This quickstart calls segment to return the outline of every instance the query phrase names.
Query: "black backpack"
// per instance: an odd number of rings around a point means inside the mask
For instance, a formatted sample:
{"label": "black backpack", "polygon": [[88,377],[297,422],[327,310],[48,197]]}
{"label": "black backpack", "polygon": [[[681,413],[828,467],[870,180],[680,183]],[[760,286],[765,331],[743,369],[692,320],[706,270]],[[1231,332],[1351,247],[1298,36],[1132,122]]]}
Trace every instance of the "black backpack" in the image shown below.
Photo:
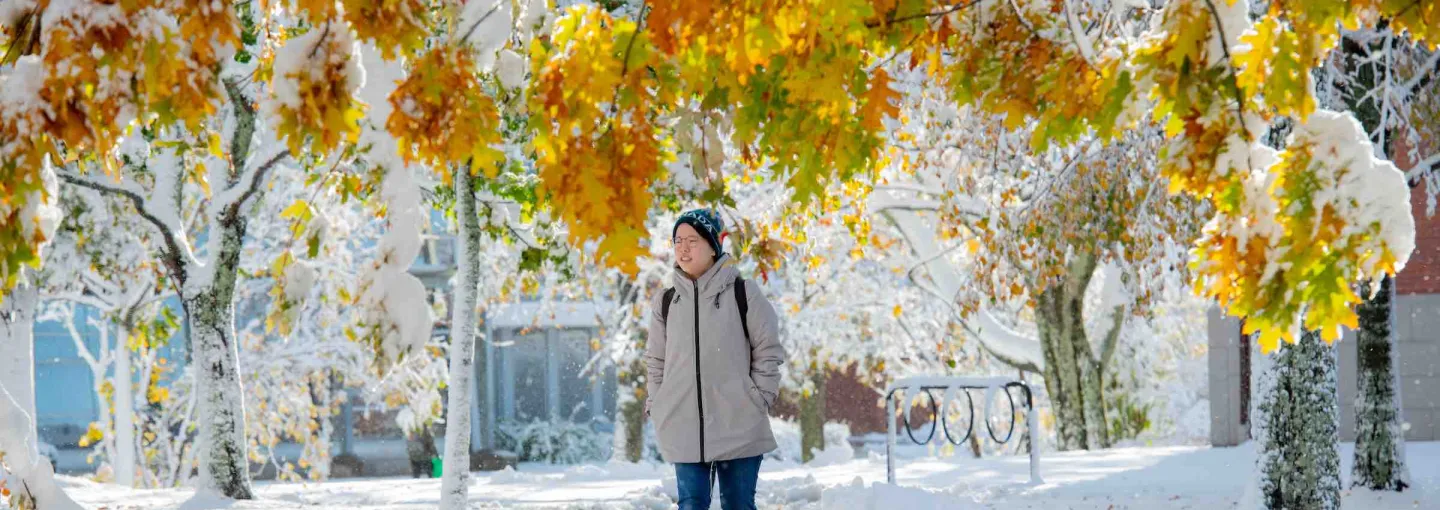
{"label": "black backpack", "polygon": [[[748,305],[745,288],[744,281],[741,277],[737,276],[734,285],[734,294],[742,325],[746,340],[750,342],[750,334],[748,328]],[[664,292],[662,303],[662,316],[668,321],[668,314],[671,303],[674,299],[676,291],[675,287],[670,287]]]}

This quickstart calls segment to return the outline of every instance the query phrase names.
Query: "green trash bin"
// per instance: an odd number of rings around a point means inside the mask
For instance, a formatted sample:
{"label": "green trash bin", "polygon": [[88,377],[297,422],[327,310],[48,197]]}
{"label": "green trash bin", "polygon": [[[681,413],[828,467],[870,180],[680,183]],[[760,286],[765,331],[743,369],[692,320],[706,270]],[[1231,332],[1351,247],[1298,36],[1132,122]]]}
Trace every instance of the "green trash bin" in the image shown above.
{"label": "green trash bin", "polygon": [[432,468],[432,472],[431,474],[432,478],[441,478],[443,471],[443,462],[442,458],[437,456],[431,458]]}

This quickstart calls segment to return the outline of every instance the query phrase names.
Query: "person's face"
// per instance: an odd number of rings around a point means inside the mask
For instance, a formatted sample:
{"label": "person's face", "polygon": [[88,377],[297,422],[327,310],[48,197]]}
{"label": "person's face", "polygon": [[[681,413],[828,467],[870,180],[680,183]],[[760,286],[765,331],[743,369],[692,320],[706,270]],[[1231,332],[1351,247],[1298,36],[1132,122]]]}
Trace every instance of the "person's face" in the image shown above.
{"label": "person's face", "polygon": [[700,234],[690,224],[681,224],[675,233],[674,246],[676,262],[682,270],[693,277],[697,277],[703,274],[714,262],[714,251]]}

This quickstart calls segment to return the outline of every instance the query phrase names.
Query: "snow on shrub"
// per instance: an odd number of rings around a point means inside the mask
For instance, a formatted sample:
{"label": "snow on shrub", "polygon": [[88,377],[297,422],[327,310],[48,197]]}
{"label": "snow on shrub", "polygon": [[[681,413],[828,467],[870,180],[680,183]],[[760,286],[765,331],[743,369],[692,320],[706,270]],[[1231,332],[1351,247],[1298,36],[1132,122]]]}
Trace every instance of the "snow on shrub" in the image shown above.
{"label": "snow on shrub", "polygon": [[537,420],[526,423],[507,423],[500,426],[498,441],[499,448],[517,453],[519,461],[559,464],[575,464],[606,460],[610,454],[611,438],[593,430],[588,425],[562,420]]}

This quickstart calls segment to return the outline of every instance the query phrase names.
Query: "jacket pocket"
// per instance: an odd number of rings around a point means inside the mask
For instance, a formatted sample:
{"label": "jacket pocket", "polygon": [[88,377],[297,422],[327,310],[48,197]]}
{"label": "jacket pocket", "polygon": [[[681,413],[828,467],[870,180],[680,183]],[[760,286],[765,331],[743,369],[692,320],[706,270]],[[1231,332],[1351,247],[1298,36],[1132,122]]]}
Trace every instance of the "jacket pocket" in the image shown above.
{"label": "jacket pocket", "polygon": [[769,409],[769,404],[767,404],[762,393],[751,379],[747,377],[744,383],[746,386],[746,392],[749,397],[751,402],[760,410],[768,415]]}

